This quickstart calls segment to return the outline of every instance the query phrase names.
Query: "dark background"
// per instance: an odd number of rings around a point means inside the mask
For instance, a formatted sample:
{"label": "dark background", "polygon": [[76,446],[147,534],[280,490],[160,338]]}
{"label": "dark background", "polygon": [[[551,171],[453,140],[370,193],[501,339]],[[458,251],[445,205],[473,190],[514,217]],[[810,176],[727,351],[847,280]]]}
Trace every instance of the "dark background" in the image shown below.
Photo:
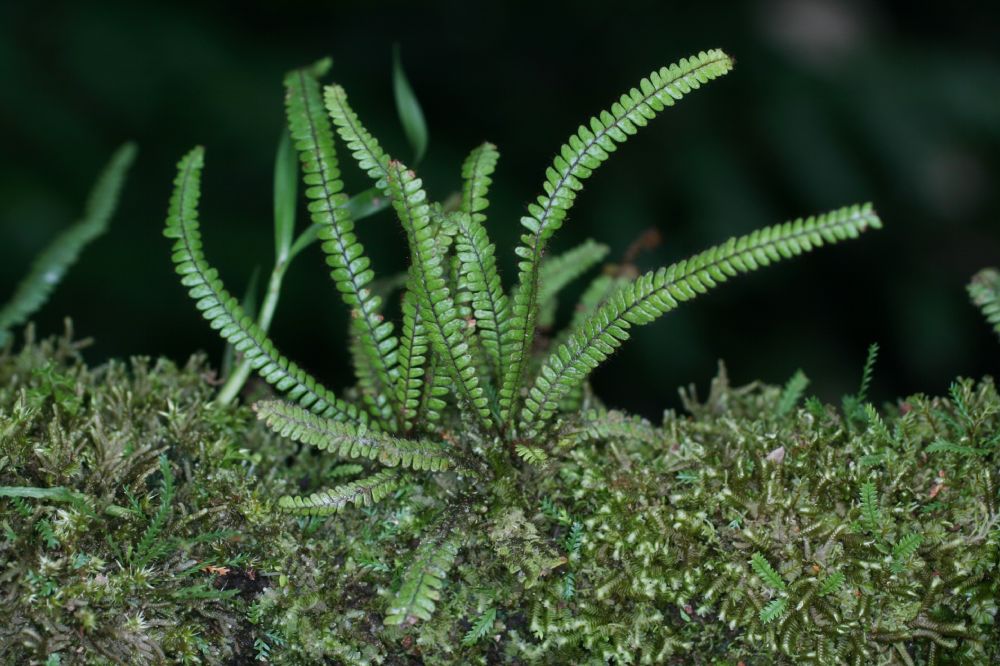
{"label": "dark background", "polygon": [[[232,4],[121,1],[117,2],[0,2],[0,294],[10,291],[38,249],[77,215],[94,176],[118,143],[133,138],[141,147],[111,232],[92,246],[36,320],[42,332],[58,332],[63,315],[73,316],[78,333],[97,339],[88,357],[166,354],[179,360],[202,348],[217,360],[222,346],[176,282],[161,229],[176,160],[196,142],[208,146],[202,213],[207,253],[232,291],[241,293],[255,264],[267,271],[272,257],[271,184],[274,149],[283,121],[282,72],[328,54],[335,59],[333,78],[347,86],[355,108],[392,153],[410,157],[394,109],[390,84],[391,45],[397,41],[430,125],[431,148],[420,170],[433,198],[442,198],[459,186],[458,167],[467,150],[487,138],[502,150],[489,223],[508,284],[515,274],[512,251],[524,206],[539,193],[544,169],[568,134],[653,69],[705,48],[722,47],[738,59],[735,71],[669,110],[616,154],[591,180],[552,248],[556,252],[589,237],[610,243],[614,259],[644,230],[656,227],[665,241],[638,261],[643,269],[661,265],[757,227],[855,202],[873,200],[887,227],[883,231],[740,279],[645,328],[595,376],[598,390],[613,404],[652,414],[676,403],[675,386],[707,380],[724,357],[735,381],[782,382],[801,366],[825,399],[855,389],[867,344],[877,340],[883,349],[874,384],[875,397],[945,391],[952,377],[998,373],[1000,347],[966,297],[963,286],[978,267],[1000,263],[997,174],[1000,170],[1000,77],[998,4],[875,3],[821,1],[724,3],[361,3],[248,1]],[[336,388],[349,380],[343,341],[345,315],[315,247],[291,270],[272,334],[281,349]],[[360,233],[382,276],[400,269],[405,258],[399,225],[386,213],[362,223]],[[343,153],[349,190],[369,187]]]}

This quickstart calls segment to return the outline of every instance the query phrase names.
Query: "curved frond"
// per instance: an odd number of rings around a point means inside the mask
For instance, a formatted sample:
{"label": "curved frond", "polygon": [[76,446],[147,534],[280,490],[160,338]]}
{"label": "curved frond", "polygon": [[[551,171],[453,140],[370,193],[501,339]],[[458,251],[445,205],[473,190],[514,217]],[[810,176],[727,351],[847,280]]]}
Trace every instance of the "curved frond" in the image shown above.
{"label": "curved frond", "polygon": [[329,85],[324,88],[324,97],[326,109],[337,128],[337,131],[361,169],[373,179],[377,188],[386,196],[391,196],[387,181],[390,158],[382,148],[378,141],[367,130],[349,104],[346,92],[341,85]]}
{"label": "curved frond", "polygon": [[588,441],[605,442],[617,439],[656,445],[662,444],[665,436],[645,418],[631,415],[618,411],[606,411],[588,410],[580,416],[579,420],[561,434],[560,444],[564,446],[574,446]]}
{"label": "curved frond", "polygon": [[483,426],[490,429],[492,422],[488,402],[477,375],[467,334],[467,323],[460,316],[448,283],[446,257],[442,256],[431,220],[429,204],[420,179],[403,165],[395,161],[390,163],[388,181],[393,205],[408,237],[414,274],[412,285],[415,289],[418,305],[429,332],[431,343],[453,379],[460,398],[474,410]]}
{"label": "curved frond", "polygon": [[310,375],[278,352],[272,343],[251,318],[244,312],[237,299],[226,290],[216,270],[209,265],[204,255],[198,218],[198,200],[200,196],[200,176],[204,161],[204,150],[197,146],[179,162],[164,232],[166,237],[175,239],[172,258],[176,271],[204,317],[237,352],[241,352],[260,376],[300,405],[326,417],[359,422],[367,421],[367,416],[355,407],[337,398]]}
{"label": "curved frond", "polygon": [[393,334],[393,325],[380,314],[382,300],[370,287],[374,274],[371,263],[354,231],[354,223],[346,206],[348,198],[344,193],[334,143],[333,132],[323,108],[319,83],[313,70],[301,69],[290,72],[285,78],[287,118],[292,142],[299,154],[312,223],[319,225],[319,237],[334,281],[343,301],[350,309],[352,326],[366,363],[358,366],[359,381],[365,398],[376,410],[384,422],[390,422],[393,408],[398,415],[403,410],[396,404],[395,375],[398,340]]}
{"label": "curved frond", "polygon": [[338,513],[351,504],[357,507],[372,506],[395,490],[399,480],[397,472],[392,470],[382,470],[374,475],[307,496],[282,496],[278,502],[281,508],[309,515],[329,515]]}
{"label": "curved frond", "polygon": [[768,227],[729,241],[682,261],[641,276],[619,291],[587,321],[572,333],[568,341],[547,357],[526,399],[521,414],[521,428],[527,432],[537,430],[555,414],[561,397],[578,385],[601,363],[630,336],[629,328],[646,324],[734,276],[807,252],[816,247],[856,237],[869,228],[881,228],[881,222],[870,205],[842,208],[827,214]]}
{"label": "curved frond", "polygon": [[445,445],[425,440],[413,440],[401,439],[385,433],[370,430],[366,427],[327,419],[318,416],[301,407],[279,401],[261,401],[253,406],[259,418],[273,431],[283,437],[333,453],[343,458],[376,460],[387,467],[401,467],[417,470],[442,471],[455,466],[449,450]]}
{"label": "curved frond", "polygon": [[540,265],[548,240],[563,223],[586,179],[625,141],[664,109],[702,85],[727,73],[734,66],[731,58],[720,50],[710,50],[653,72],[614,104],[579,128],[561,148],[553,163],[546,172],[545,193],[528,207],[528,215],[520,219],[527,232],[521,238],[523,244],[515,250],[519,258],[519,284],[513,301],[511,322],[508,331],[510,351],[509,362],[500,393],[501,412],[505,419],[513,416],[516,397],[532,345],[538,308]]}
{"label": "curved frond", "polygon": [[137,152],[134,144],[126,143],[115,152],[97,180],[86,202],[82,218],[57,236],[35,259],[28,273],[15,289],[10,299],[0,310],[0,345],[5,343],[8,328],[22,324],[46,302],[55,286],[61,281],[69,267],[75,263],[84,247],[106,231],[117,204],[126,174]]}
{"label": "curved frond", "polygon": [[412,625],[421,620],[429,621],[438,603],[448,573],[456,559],[460,544],[459,534],[446,527],[437,534],[425,539],[418,548],[413,562],[404,575],[402,584],[390,603],[384,622],[387,625]]}
{"label": "curved frond", "polygon": [[974,305],[978,307],[996,334],[1000,337],[1000,270],[989,268],[978,272],[967,286],[968,293]]}

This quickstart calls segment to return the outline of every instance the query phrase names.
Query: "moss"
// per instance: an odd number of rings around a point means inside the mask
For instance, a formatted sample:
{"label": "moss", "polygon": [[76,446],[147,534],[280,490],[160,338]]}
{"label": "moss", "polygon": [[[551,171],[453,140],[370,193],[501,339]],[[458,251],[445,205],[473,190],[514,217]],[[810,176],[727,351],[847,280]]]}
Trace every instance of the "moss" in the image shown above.
{"label": "moss", "polygon": [[[660,425],[597,408],[565,423],[547,464],[501,478],[492,493],[456,503],[457,485],[447,473],[405,483],[390,501],[327,518],[286,516],[275,499],[287,492],[304,493],[358,473],[358,466],[274,440],[246,408],[214,405],[213,375],[197,357],[183,367],[142,358],[89,369],[66,338],[27,345],[0,358],[0,591],[0,659],[5,663],[337,663],[871,663],[985,663],[999,661],[997,485],[999,398],[991,380],[957,382],[947,397],[914,396],[880,410],[844,411],[814,400],[789,408],[779,389],[757,385],[735,389],[720,375],[704,403],[687,396],[687,414],[667,413]],[[382,621],[401,574],[443,507],[457,507],[491,527],[466,540],[430,621],[387,628]]]}

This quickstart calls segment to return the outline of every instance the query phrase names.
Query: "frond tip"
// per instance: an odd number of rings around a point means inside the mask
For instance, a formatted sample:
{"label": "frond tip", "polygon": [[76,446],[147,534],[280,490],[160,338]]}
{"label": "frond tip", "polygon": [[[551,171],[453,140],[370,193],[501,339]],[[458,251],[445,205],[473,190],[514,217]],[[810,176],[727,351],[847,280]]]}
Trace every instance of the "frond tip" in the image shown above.
{"label": "frond tip", "polygon": [[665,268],[650,272],[638,278],[614,294],[599,310],[572,333],[567,342],[550,354],[541,369],[525,401],[521,416],[521,429],[526,432],[534,432],[555,414],[561,399],[572,390],[630,336],[629,328],[650,323],[685,301],[693,299],[735,276],[802,254],[822,245],[857,237],[869,228],[881,228],[881,222],[869,203],[765,228],[727,242]]}
{"label": "frond tip", "polygon": [[987,268],[978,272],[967,286],[967,291],[974,305],[978,307],[996,334],[1000,337],[1000,271],[994,268]]}
{"label": "frond tip", "polygon": [[430,619],[440,598],[447,574],[451,568],[457,555],[460,543],[458,537],[445,527],[442,533],[428,539],[418,547],[415,560],[406,572],[399,590],[393,598],[384,620],[385,625],[395,625],[414,624],[420,620],[426,621]]}

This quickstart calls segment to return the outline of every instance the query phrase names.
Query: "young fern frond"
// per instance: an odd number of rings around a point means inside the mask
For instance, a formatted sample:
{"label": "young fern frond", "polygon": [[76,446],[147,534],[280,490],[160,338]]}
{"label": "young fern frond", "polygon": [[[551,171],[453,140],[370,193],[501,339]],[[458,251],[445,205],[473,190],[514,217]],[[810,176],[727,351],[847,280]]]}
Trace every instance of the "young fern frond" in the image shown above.
{"label": "young fern frond", "polygon": [[312,222],[318,226],[321,246],[332,269],[331,275],[344,302],[350,309],[352,327],[365,362],[358,366],[359,380],[367,402],[380,414],[383,423],[390,423],[394,413],[401,416],[402,408],[398,403],[395,388],[398,339],[393,335],[393,323],[384,320],[381,313],[382,299],[369,287],[375,275],[362,245],[354,232],[354,223],[345,205],[349,197],[344,193],[334,143],[333,131],[324,111],[317,76],[322,75],[329,66],[329,61],[314,68],[291,71],[285,78],[287,118],[292,141],[299,154]]}
{"label": "young fern frond", "polygon": [[1000,337],[1000,270],[989,268],[980,271],[975,275],[967,286],[968,294],[974,305],[978,307],[996,334]]}
{"label": "young fern frond", "polygon": [[491,632],[496,621],[497,613],[496,608],[489,608],[478,618],[473,622],[471,627],[462,639],[462,645],[467,647],[474,645]]}
{"label": "young fern frond", "polygon": [[445,445],[429,441],[401,439],[385,433],[370,430],[365,427],[322,418],[303,408],[280,401],[261,401],[253,406],[259,418],[273,431],[282,437],[309,445],[347,459],[364,459],[375,460],[388,467],[401,467],[416,470],[441,471],[456,466],[453,457]]}
{"label": "young fern frond", "polygon": [[898,575],[904,571],[907,563],[917,552],[923,540],[922,535],[917,533],[909,533],[900,539],[895,545],[892,550],[892,560],[891,567],[892,571]]}
{"label": "young fern frond", "polygon": [[767,624],[776,620],[783,616],[787,610],[788,598],[778,598],[772,600],[763,608],[758,613],[760,620],[763,624]]}
{"label": "young fern frond", "polygon": [[329,85],[324,88],[324,98],[326,109],[337,128],[338,133],[361,169],[375,181],[375,186],[387,197],[391,196],[387,180],[390,159],[377,140],[368,131],[361,122],[358,116],[349,105],[346,92],[341,85]]}
{"label": "young fern frond", "polygon": [[393,205],[408,237],[414,274],[411,285],[416,287],[418,305],[429,332],[432,345],[453,380],[461,400],[473,409],[481,425],[488,429],[492,427],[491,413],[473,361],[465,320],[460,317],[447,281],[445,257],[441,256],[430,214],[430,207],[420,179],[399,162],[390,162],[388,184]]}
{"label": "young fern frond", "polygon": [[880,530],[881,522],[881,514],[879,506],[879,497],[877,489],[874,483],[869,481],[862,484],[859,494],[859,498],[861,506],[861,513],[862,523],[869,532],[875,533]]}
{"label": "young fern frond", "polygon": [[785,581],[767,560],[764,556],[759,553],[754,553],[750,561],[751,566],[754,571],[763,582],[774,591],[784,591],[786,587]]}
{"label": "young fern frond", "polygon": [[161,477],[159,496],[159,505],[157,512],[149,522],[139,542],[129,558],[129,562],[135,569],[141,569],[151,562],[157,559],[168,550],[170,544],[161,539],[161,533],[166,525],[172,510],[172,505],[175,492],[174,478],[168,459],[162,454],[159,458]]}
{"label": "young fern frond", "polygon": [[497,377],[501,376],[503,364],[506,360],[506,349],[502,343],[509,312],[509,302],[496,268],[495,245],[491,243],[484,226],[486,216],[483,212],[488,206],[487,193],[499,155],[493,144],[485,143],[472,151],[462,166],[463,186],[460,211],[467,215],[455,217],[456,241],[456,255],[461,263],[464,284],[471,294],[471,302],[480,340]]}
{"label": "young fern frond", "polygon": [[430,620],[441,594],[448,573],[454,563],[460,546],[460,534],[446,525],[436,534],[426,538],[417,549],[415,559],[404,574],[402,584],[390,603],[384,622],[387,625],[410,625],[422,620]]}
{"label": "young fern frond", "polygon": [[574,424],[567,432],[561,434],[560,446],[572,447],[589,441],[602,442],[617,439],[654,445],[661,444],[664,440],[664,435],[647,420],[640,416],[632,416],[619,411],[602,412],[595,410],[590,410],[580,416],[579,422]]}
{"label": "young fern frond", "polygon": [[304,407],[325,417],[364,423],[368,417],[354,406],[339,399],[306,372],[277,352],[273,344],[241,307],[238,300],[226,290],[216,270],[209,265],[203,252],[198,215],[198,200],[200,196],[200,176],[204,161],[204,150],[196,146],[179,163],[164,232],[166,237],[175,239],[172,258],[176,271],[204,317],[237,352],[241,352],[261,377]]}
{"label": "young fern frond", "polygon": [[846,580],[846,575],[842,572],[837,571],[827,576],[820,585],[818,594],[821,597],[836,593],[844,584]]}
{"label": "young fern frond", "polygon": [[562,345],[548,356],[525,400],[520,422],[522,434],[537,432],[555,415],[561,398],[577,386],[602,362],[630,336],[629,328],[649,323],[678,306],[682,302],[692,299],[734,276],[752,271],[780,260],[796,256],[828,243],[832,244],[858,235],[869,228],[880,228],[881,222],[869,205],[845,208],[825,214],[769,227],[729,241],[675,264],[643,275],[616,293]]}
{"label": "young fern frond", "polygon": [[282,496],[279,501],[279,506],[284,509],[307,515],[329,515],[338,513],[351,504],[360,507],[370,506],[379,501],[395,490],[399,481],[398,473],[393,470],[383,470],[371,476],[307,496]]}
{"label": "young fern frond", "polygon": [[520,219],[527,232],[521,238],[523,244],[515,250],[519,258],[519,283],[512,305],[512,315],[508,332],[509,359],[501,386],[499,399],[503,420],[514,420],[515,404],[532,346],[539,303],[539,271],[547,242],[564,221],[584,181],[602,164],[617,147],[666,107],[671,106],[689,92],[731,70],[733,62],[722,50],[710,50],[653,72],[607,110],[590,119],[589,126],[581,126],[561,148],[551,167],[546,172],[545,193],[528,207],[528,215]]}
{"label": "young fern frond", "polygon": [[788,381],[783,389],[778,401],[775,412],[778,417],[786,415],[792,411],[801,398],[805,390],[809,384],[809,380],[802,370],[798,370]]}
{"label": "young fern frond", "polygon": [[28,273],[15,289],[9,301],[0,308],[0,346],[6,343],[9,328],[22,324],[47,301],[52,291],[79,256],[84,247],[106,231],[117,204],[127,172],[136,154],[135,144],[127,143],[115,152],[97,180],[86,202],[82,218],[57,236],[35,259]]}

